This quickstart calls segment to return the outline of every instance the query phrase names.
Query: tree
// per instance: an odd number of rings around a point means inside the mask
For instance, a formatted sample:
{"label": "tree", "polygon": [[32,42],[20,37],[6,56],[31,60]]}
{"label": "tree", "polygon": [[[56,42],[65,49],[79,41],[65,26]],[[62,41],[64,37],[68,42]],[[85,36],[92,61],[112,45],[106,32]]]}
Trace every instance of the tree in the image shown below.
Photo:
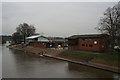
{"label": "tree", "polygon": [[33,25],[29,25],[26,23],[22,23],[24,24],[20,24],[16,29],[16,32],[12,34],[12,41],[15,43],[21,43],[23,40],[25,44],[26,39],[25,41],[26,36],[27,37],[35,34],[35,27]]}
{"label": "tree", "polygon": [[120,46],[120,3],[119,1],[116,5],[110,8],[110,7],[105,11],[104,15],[100,20],[99,27],[96,28],[101,31],[103,33],[105,33],[109,35],[110,37],[111,50],[113,51],[115,45]]}
{"label": "tree", "polygon": [[20,43],[23,39],[22,35],[19,34],[21,33],[16,32],[12,34],[12,42],[16,43]]}
{"label": "tree", "polygon": [[21,24],[16,28],[17,32],[18,33],[23,36],[23,40],[25,44],[25,38],[27,37],[35,34],[35,27],[33,25],[29,25],[26,23],[22,23],[24,24]]}

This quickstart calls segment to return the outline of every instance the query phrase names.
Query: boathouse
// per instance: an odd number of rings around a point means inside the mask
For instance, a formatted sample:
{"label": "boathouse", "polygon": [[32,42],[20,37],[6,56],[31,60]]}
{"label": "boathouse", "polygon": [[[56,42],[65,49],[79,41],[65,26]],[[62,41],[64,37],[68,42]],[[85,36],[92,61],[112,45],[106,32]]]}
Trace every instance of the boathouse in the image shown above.
{"label": "boathouse", "polygon": [[48,38],[50,41],[51,47],[54,48],[64,48],[65,42],[65,38],[59,37],[48,37]]}
{"label": "boathouse", "polygon": [[104,52],[109,50],[109,42],[110,44],[109,40],[109,36],[106,34],[89,34],[87,35],[74,35],[67,38],[68,40],[68,49],[71,50],[78,50],[89,51]]}
{"label": "boathouse", "polygon": [[29,46],[41,48],[45,48],[49,47],[49,42],[50,42],[48,38],[44,36],[39,35],[35,35],[33,36],[27,37],[26,39],[28,43]]}
{"label": "boathouse", "polygon": [[60,37],[47,37],[39,35],[34,35],[36,36],[31,36],[26,38],[27,41],[29,46],[31,46],[41,48],[64,48],[65,40],[64,38]]}

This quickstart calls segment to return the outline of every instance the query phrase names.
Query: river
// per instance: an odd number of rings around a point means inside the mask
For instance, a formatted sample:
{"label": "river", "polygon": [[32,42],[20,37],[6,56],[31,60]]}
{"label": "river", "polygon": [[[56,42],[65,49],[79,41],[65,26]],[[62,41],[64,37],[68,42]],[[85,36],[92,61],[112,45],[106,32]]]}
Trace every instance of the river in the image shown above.
{"label": "river", "polygon": [[[2,65],[2,45],[0,43],[0,65]],[[2,66],[0,66],[0,80],[2,77]]]}
{"label": "river", "polygon": [[81,65],[70,63],[69,63],[65,61],[58,60],[46,57],[34,57],[24,53],[20,51],[15,50],[7,48],[6,47],[4,44],[2,47],[2,78],[102,78],[100,77],[105,78],[116,78],[119,76],[115,73],[114,73],[102,70],[89,67],[88,67]]}

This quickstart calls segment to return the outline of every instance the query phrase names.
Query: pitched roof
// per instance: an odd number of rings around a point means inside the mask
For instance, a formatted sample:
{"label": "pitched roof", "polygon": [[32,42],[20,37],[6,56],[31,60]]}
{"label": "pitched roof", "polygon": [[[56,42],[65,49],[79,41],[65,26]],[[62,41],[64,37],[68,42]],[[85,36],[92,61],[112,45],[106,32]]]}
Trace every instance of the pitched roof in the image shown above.
{"label": "pitched roof", "polygon": [[38,41],[45,42],[49,42],[49,39],[47,37],[39,35],[33,35],[35,36],[31,36],[26,38],[27,40],[31,40],[37,38],[38,38]]}
{"label": "pitched roof", "polygon": [[75,35],[68,37],[68,39],[72,39],[83,38],[95,38],[105,36],[109,36],[106,34],[87,34],[83,35]]}
{"label": "pitched roof", "polygon": [[48,39],[47,37],[39,35],[35,35],[25,38],[28,39],[33,39],[41,37]]}
{"label": "pitched roof", "polygon": [[42,35],[36,35],[28,37],[25,39],[32,39],[40,37]]}

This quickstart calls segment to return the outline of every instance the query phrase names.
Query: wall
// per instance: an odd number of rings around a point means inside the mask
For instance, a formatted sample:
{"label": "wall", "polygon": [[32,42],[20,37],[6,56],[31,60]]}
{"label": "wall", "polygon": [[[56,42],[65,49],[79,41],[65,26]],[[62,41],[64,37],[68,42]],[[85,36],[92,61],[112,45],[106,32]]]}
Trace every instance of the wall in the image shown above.
{"label": "wall", "polygon": [[78,50],[79,48],[78,43],[78,39],[68,39],[68,49],[71,50]]}
{"label": "wall", "polygon": [[[89,39],[85,40],[79,39],[78,44],[79,49],[82,50],[95,51],[100,51],[100,41],[97,37],[96,39]],[[98,44],[94,44],[94,41],[98,42],[96,43]]]}
{"label": "wall", "polygon": [[40,48],[46,48],[46,43],[38,42],[31,42],[30,41],[29,46]]}
{"label": "wall", "polygon": [[51,47],[58,48],[58,45],[61,45],[61,48],[64,48],[64,42],[58,42],[56,41],[52,42],[53,46]]}
{"label": "wall", "polygon": [[[95,37],[97,38],[92,38],[80,39],[82,38],[76,39],[78,41],[77,44],[71,45],[73,44],[69,44],[68,49],[71,50],[77,50],[90,51],[101,52],[105,52],[109,50],[109,41],[108,37]],[[74,40],[69,40],[67,41],[71,43],[74,41]],[[94,41],[98,42],[95,44]],[[72,41],[72,42],[71,42],[71,41]]]}
{"label": "wall", "polygon": [[109,49],[110,42],[109,37],[105,36],[107,37],[102,37],[100,40],[100,51],[104,52],[109,51],[110,47]]}

